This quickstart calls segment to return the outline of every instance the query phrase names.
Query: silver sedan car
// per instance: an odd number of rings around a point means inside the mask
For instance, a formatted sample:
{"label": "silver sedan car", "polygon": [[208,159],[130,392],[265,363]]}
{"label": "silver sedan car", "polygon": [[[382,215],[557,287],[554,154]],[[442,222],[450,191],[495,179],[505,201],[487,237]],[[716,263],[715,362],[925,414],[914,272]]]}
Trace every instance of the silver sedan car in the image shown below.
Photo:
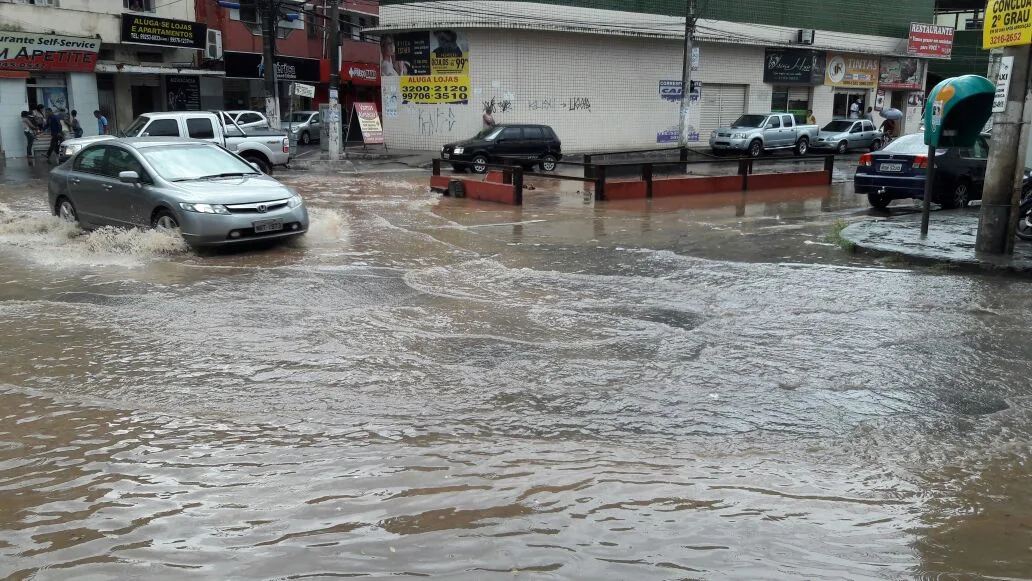
{"label": "silver sedan car", "polygon": [[301,197],[292,189],[265,175],[241,158],[214,144],[199,141],[152,138],[121,138],[101,141],[89,145],[51,172],[49,178],[49,206],[54,214],[87,228],[110,226],[178,229],[191,246],[214,246],[248,241],[298,236],[308,231],[309,217]]}

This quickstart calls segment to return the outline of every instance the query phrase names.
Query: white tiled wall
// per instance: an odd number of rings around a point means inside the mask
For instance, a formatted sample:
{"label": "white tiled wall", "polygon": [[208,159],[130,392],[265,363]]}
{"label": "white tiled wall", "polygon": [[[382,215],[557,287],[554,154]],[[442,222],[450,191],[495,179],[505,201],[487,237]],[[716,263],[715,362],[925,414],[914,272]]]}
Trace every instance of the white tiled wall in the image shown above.
{"label": "white tiled wall", "polygon": [[7,157],[25,157],[25,142],[22,130],[20,112],[28,109],[25,79],[0,79],[0,148]]}

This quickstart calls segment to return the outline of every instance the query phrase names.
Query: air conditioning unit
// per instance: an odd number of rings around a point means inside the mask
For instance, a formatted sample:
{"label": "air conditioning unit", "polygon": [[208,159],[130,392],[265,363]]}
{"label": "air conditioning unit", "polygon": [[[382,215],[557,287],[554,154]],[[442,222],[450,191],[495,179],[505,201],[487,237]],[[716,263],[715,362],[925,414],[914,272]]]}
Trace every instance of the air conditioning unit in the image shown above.
{"label": "air conditioning unit", "polygon": [[805,45],[810,45],[814,44],[815,36],[815,29],[800,29],[798,32],[797,43]]}
{"label": "air conditioning unit", "polygon": [[207,36],[205,52],[205,57],[209,60],[221,60],[223,57],[223,50],[222,33],[220,30],[210,29],[207,32]]}

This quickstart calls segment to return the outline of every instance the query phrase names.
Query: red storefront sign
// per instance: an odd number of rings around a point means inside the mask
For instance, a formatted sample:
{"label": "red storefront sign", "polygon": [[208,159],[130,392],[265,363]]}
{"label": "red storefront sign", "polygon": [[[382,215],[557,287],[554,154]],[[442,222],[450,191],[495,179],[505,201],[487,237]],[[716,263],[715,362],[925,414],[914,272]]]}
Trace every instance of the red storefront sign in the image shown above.
{"label": "red storefront sign", "polygon": [[908,44],[908,55],[915,57],[946,59],[951,59],[954,36],[954,27],[917,23],[911,22]]}
{"label": "red storefront sign", "polygon": [[350,81],[356,85],[365,85],[376,86],[380,85],[380,75],[379,66],[375,64],[346,61],[342,64],[341,71],[341,77],[342,81]]}
{"label": "red storefront sign", "polygon": [[37,72],[94,72],[101,43],[101,39],[47,35],[18,32],[0,31],[0,77],[13,78],[26,78]]}

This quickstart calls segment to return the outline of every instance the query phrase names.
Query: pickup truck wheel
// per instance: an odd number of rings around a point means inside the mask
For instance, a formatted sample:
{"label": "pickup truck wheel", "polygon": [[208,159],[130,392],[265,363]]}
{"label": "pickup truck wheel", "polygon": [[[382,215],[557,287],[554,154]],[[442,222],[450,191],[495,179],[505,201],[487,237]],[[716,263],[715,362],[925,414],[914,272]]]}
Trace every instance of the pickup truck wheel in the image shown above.
{"label": "pickup truck wheel", "polygon": [[800,139],[796,144],[794,151],[795,155],[799,156],[803,156],[808,152],[809,148],[809,143],[808,139],[804,137]]}
{"label": "pickup truck wheel", "polygon": [[311,137],[309,132],[308,131],[304,131],[303,133],[302,131],[300,138],[300,142],[305,145],[309,145],[311,142]]}
{"label": "pickup truck wheel", "polygon": [[848,151],[848,145],[846,141],[842,141],[837,145],[836,149],[836,153],[841,154],[846,154]]}
{"label": "pickup truck wheel", "polygon": [[872,207],[878,210],[884,210],[888,207],[892,200],[890,197],[884,194],[870,193],[868,196],[868,201]]}
{"label": "pickup truck wheel", "polygon": [[251,163],[253,163],[258,166],[259,170],[264,174],[268,175],[272,175],[273,172],[271,164],[261,157],[254,155],[244,155],[244,159]]}
{"label": "pickup truck wheel", "polygon": [[548,172],[552,172],[556,170],[557,160],[555,156],[551,154],[547,154],[542,156],[540,166],[543,171]]}
{"label": "pickup truck wheel", "polygon": [[763,151],[763,145],[761,140],[757,139],[751,142],[748,151],[749,156],[753,158],[759,158]]}

